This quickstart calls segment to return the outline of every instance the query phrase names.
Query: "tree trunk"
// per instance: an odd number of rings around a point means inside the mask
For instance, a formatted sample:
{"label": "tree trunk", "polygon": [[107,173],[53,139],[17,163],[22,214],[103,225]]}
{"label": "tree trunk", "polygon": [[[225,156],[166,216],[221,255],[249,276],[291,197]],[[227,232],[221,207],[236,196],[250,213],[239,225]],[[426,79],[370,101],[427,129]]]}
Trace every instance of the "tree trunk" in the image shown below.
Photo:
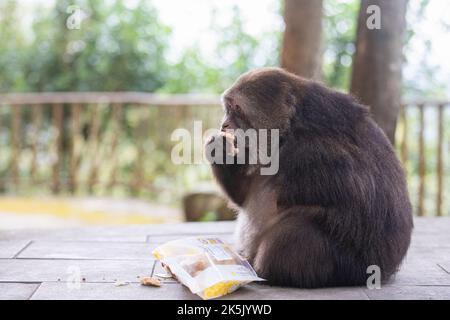
{"label": "tree trunk", "polygon": [[[371,112],[376,122],[384,131],[392,143],[395,144],[395,136],[396,124],[401,102],[401,95],[402,49],[406,24],[406,14],[407,0],[362,0],[359,14],[355,54],[353,61],[353,69],[350,92],[359,98],[361,102],[371,107]],[[373,29],[370,18],[374,14],[373,7],[369,8],[369,14],[367,10],[372,4],[379,7],[381,22],[378,29]]]}
{"label": "tree trunk", "polygon": [[282,67],[289,71],[306,78],[321,78],[322,56],[321,48],[322,22],[322,0],[285,0],[284,13],[285,28],[281,60]]}

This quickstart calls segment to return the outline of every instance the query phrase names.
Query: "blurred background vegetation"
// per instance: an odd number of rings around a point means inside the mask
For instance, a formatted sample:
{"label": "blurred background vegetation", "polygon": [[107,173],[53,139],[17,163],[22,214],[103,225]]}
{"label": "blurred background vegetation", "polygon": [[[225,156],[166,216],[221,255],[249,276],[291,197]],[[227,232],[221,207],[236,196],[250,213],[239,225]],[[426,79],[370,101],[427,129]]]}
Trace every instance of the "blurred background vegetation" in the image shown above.
{"label": "blurred background vegetation", "polygon": [[[209,13],[207,20],[208,29],[203,31],[208,35],[209,43],[194,42],[181,48],[177,46],[173,31],[184,27],[173,22],[169,25],[159,18],[158,8],[172,6],[175,12],[180,1],[170,1],[144,0],[123,1],[117,0],[65,0],[51,1],[29,0],[5,0],[0,3],[0,63],[1,67],[0,92],[79,91],[142,91],[171,93],[208,92],[220,93],[243,72],[257,67],[278,65],[283,28],[282,21],[282,0],[265,0],[261,2],[263,9],[270,10],[274,21],[263,21],[256,17],[259,22],[252,32],[248,32],[249,18],[248,6],[241,9],[238,1],[230,1],[227,5],[217,1],[193,1],[206,6]],[[425,38],[430,35],[420,30],[420,25],[435,19],[440,7],[436,5],[431,13],[426,12],[431,0],[411,0],[409,5],[407,36],[405,51],[405,70],[404,93],[406,97],[425,97],[442,98],[448,95],[448,73],[439,75],[440,65],[436,64],[436,52],[440,41],[448,38]],[[348,91],[359,4],[359,0],[325,0],[324,5],[324,82],[333,87]],[[83,11],[82,28],[71,30],[65,26],[70,13],[66,9],[77,4]],[[444,13],[433,25],[442,36],[450,29]],[[204,18],[185,16],[185,21]],[[173,47],[180,51],[174,54]]]}
{"label": "blurred background vegetation", "polygon": [[[253,6],[262,6],[273,20],[267,22],[267,16],[259,17],[239,1],[191,1],[209,13],[205,18],[187,10],[181,23],[161,19],[160,12],[180,11],[181,1],[140,0],[136,1],[102,0],[65,0],[55,1],[5,0],[0,2],[0,92],[107,91],[139,91],[166,94],[193,93],[220,93],[242,73],[252,68],[279,65],[281,40],[283,31],[282,14],[282,0],[253,1]],[[187,193],[202,190],[216,190],[207,166],[176,166],[170,160],[170,151],[174,144],[169,138],[174,128],[185,127],[191,130],[193,119],[204,119],[204,129],[217,126],[220,116],[220,109],[207,107],[187,108],[166,107],[161,108],[135,108],[126,113],[121,123],[122,132],[118,144],[118,174],[124,179],[132,179],[140,150],[146,154],[141,173],[146,184],[135,188],[118,185],[110,186],[100,183],[76,190],[78,195],[112,195],[116,197],[136,197],[171,206],[180,206],[182,197]],[[432,38],[419,27],[433,21],[434,28],[445,35],[449,29],[444,10],[437,21],[435,15],[440,9],[426,0],[411,0],[408,9],[407,40],[405,44],[403,93],[404,99],[448,99],[450,71],[439,64],[438,46],[448,38]],[[328,85],[343,91],[349,91],[357,19],[360,2],[356,0],[324,0],[323,40],[323,81]],[[82,149],[87,154],[104,154],[96,174],[97,181],[105,181],[110,173],[107,149],[116,134],[111,123],[112,108],[100,105],[97,111],[86,110],[82,123]],[[11,177],[9,162],[13,152],[8,142],[11,138],[9,130],[12,119],[11,108],[0,108],[0,189],[3,194],[36,195],[50,194],[52,190],[26,183],[17,185],[6,183]],[[23,109],[23,118],[28,119],[23,126],[22,143],[23,152],[18,164],[19,176],[25,180],[29,177],[33,131],[29,128],[31,109]],[[50,109],[44,106],[44,130],[38,134],[43,147],[39,157],[41,183],[45,183],[50,170],[51,157],[46,151],[51,143]],[[407,167],[411,191],[418,188],[418,152],[415,135],[411,135]],[[180,28],[196,19],[206,20],[202,36],[206,41],[193,41],[187,45],[180,37]],[[434,159],[427,163],[428,182],[426,193],[427,212],[432,214],[435,191]],[[84,16],[79,30],[67,29],[68,7],[75,4],[82,8]],[[89,119],[94,116],[100,119],[97,135],[103,139],[95,145],[88,138],[90,134]],[[433,159],[436,151],[433,146],[436,136],[431,131],[425,134],[427,158]],[[81,159],[80,180],[89,180],[91,159]],[[417,133],[419,114],[413,110],[407,114],[411,133]],[[435,110],[426,110],[426,120],[432,130],[435,117]],[[139,146],[135,144],[135,132],[146,137]],[[445,142],[450,137],[448,116],[445,120]],[[445,214],[450,211],[450,201],[444,193]],[[249,28],[250,18],[260,21],[256,28]],[[448,165],[445,161],[446,186],[449,182]],[[61,188],[60,194],[69,194],[68,189]],[[448,144],[444,156],[448,160]]]}

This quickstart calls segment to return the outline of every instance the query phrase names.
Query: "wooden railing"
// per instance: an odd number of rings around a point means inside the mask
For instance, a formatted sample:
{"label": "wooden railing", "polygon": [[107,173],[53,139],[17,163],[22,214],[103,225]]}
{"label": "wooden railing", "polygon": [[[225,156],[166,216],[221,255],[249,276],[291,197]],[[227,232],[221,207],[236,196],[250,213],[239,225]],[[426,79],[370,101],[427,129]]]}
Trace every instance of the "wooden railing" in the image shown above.
{"label": "wooden railing", "polygon": [[218,126],[222,111],[218,106],[220,101],[218,96],[198,95],[173,95],[167,96],[133,92],[105,92],[71,93],[49,93],[0,94],[0,193],[32,193],[49,191],[54,194],[123,194],[127,196],[164,197],[172,200],[180,197],[186,188],[197,179],[203,181],[209,180],[206,168],[199,168],[185,185],[180,185],[179,181],[186,175],[186,166],[177,166],[172,163],[170,157],[173,143],[170,138],[173,131],[178,128],[192,128],[193,120],[202,120],[205,128]]}
{"label": "wooden railing", "polygon": [[[214,95],[174,95],[166,96],[134,92],[114,92],[60,93],[30,93],[0,94],[0,193],[44,193],[48,190],[52,194],[93,194],[98,195],[123,194],[127,196],[162,197],[171,200],[178,200],[182,194],[199,183],[211,180],[208,167],[176,166],[169,160],[173,143],[169,137],[175,128],[192,128],[193,120],[202,120],[203,129],[217,127],[222,114],[219,97]],[[450,189],[450,177],[447,163],[450,129],[446,111],[450,105],[447,101],[405,103],[400,112],[397,134],[397,149],[408,175],[409,188],[416,215],[450,215],[450,200],[446,197]]]}
{"label": "wooden railing", "polygon": [[417,101],[403,104],[400,113],[397,135],[397,150],[408,174],[409,188],[416,214],[421,215],[435,215],[439,216],[450,215],[450,200],[447,196],[450,190],[450,174],[448,165],[450,129],[450,120],[446,112],[450,105],[450,101]]}

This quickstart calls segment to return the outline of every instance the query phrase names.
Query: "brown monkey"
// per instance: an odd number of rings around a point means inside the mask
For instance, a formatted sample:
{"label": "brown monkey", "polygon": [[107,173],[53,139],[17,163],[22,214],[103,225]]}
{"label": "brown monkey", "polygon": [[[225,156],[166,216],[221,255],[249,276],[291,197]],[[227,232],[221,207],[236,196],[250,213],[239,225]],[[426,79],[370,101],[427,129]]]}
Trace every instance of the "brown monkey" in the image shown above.
{"label": "brown monkey", "polygon": [[[279,129],[279,171],[273,175],[261,175],[257,164],[212,164],[213,173],[229,199],[239,208],[237,233],[240,250],[255,268],[259,276],[267,279],[269,284],[302,287],[364,285],[368,278],[367,267],[377,265],[384,281],[396,272],[409,246],[413,226],[411,208],[402,168],[387,138],[370,117],[368,109],[357,102],[351,96],[329,89],[318,83],[303,79],[278,68],[264,68],[245,73],[223,94],[224,116],[221,131],[236,129]],[[220,141],[230,142],[229,135],[222,132],[210,139],[207,147],[215,146]],[[241,147],[225,154],[227,158],[236,157],[236,153],[243,152]]]}

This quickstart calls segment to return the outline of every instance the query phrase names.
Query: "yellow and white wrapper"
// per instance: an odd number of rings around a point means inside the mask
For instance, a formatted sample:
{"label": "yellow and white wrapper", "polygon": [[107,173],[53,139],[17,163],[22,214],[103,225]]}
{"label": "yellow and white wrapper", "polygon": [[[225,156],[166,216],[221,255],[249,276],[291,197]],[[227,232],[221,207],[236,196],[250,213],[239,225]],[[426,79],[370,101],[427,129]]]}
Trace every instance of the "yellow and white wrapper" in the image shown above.
{"label": "yellow and white wrapper", "polygon": [[236,252],[232,248],[232,247],[220,239],[215,237],[191,237],[182,239],[171,241],[157,247],[152,253],[175,278],[190,289],[192,293],[199,295],[202,299],[208,299],[217,298],[230,293],[242,286],[253,281],[263,281],[264,279],[258,277],[251,265]]}

